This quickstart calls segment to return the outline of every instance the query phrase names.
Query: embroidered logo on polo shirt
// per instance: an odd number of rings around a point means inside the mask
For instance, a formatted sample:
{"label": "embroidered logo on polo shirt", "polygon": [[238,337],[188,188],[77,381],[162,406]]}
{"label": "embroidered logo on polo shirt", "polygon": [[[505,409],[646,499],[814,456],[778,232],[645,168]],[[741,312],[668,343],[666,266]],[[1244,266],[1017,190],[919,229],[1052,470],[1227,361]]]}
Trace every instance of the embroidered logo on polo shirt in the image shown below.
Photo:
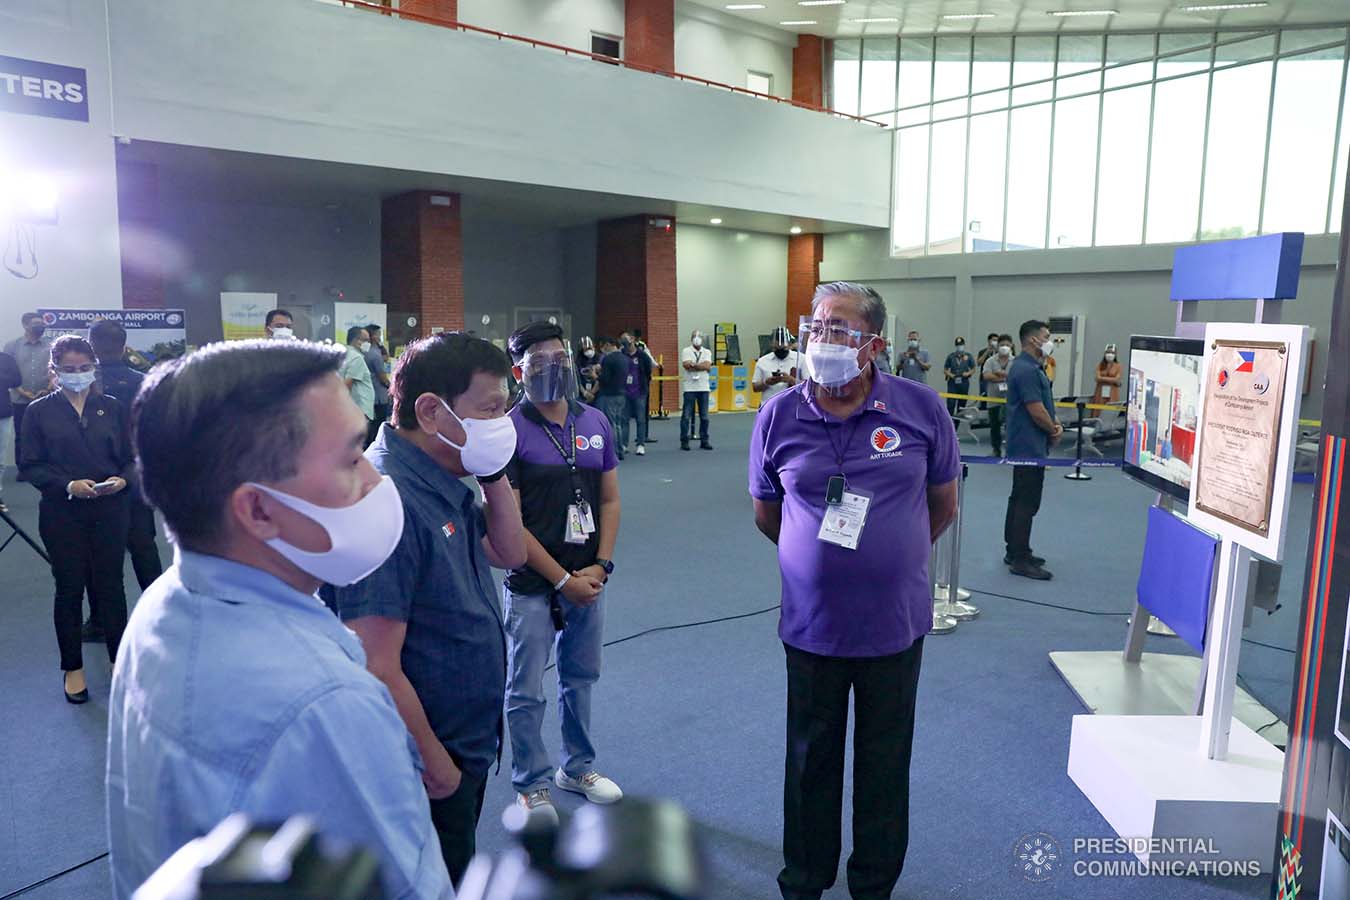
{"label": "embroidered logo on polo shirt", "polygon": [[593,436],[589,440],[589,444],[592,449],[597,450],[602,450],[604,447],[604,437],[598,434]]}
{"label": "embroidered logo on polo shirt", "polygon": [[447,522],[442,526],[441,530],[444,536],[448,539],[452,537],[457,532],[453,522]]}
{"label": "embroidered logo on polo shirt", "polygon": [[578,435],[575,439],[575,443],[577,450],[586,450],[589,445],[588,439],[582,435]]}
{"label": "embroidered logo on polo shirt", "polygon": [[873,460],[891,458],[904,455],[900,449],[901,439],[897,430],[890,426],[880,426],[873,431],[871,437],[871,447],[875,452],[869,458]]}

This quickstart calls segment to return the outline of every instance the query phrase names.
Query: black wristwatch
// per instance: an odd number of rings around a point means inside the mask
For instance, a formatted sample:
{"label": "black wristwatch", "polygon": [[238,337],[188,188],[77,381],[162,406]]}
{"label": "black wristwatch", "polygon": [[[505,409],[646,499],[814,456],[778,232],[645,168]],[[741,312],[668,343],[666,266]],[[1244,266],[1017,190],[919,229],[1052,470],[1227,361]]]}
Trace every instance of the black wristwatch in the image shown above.
{"label": "black wristwatch", "polygon": [[482,485],[493,483],[506,476],[507,468],[504,468],[495,473],[484,476],[475,476],[478,483]]}
{"label": "black wristwatch", "polygon": [[615,569],[615,565],[612,560],[596,558],[595,564],[601,567],[605,572],[607,576],[612,575]]}

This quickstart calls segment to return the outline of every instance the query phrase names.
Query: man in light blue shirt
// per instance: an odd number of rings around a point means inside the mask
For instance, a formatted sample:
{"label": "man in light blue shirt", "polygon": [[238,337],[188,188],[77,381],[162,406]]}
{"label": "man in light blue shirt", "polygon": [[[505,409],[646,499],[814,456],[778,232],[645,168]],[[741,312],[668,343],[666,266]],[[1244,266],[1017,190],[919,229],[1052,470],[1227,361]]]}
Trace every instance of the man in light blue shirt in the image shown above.
{"label": "man in light blue shirt", "polygon": [[126,629],[109,699],[107,811],[114,896],[125,899],[183,844],[205,834],[230,813],[242,812],[259,824],[277,824],[302,813],[326,836],[367,848],[379,856],[384,894],[391,898],[451,898],[453,894],[429,811],[420,758],[385,686],[367,671],[362,645],[314,595],[322,583],[351,584],[382,564],[403,531],[402,505],[392,482],[379,476],[362,454],[366,423],[338,374],[344,350],[312,343],[256,341],[214,345],[152,371],[135,403],[136,447],[144,492],[165,518],[177,545],[175,564],[142,596]]}

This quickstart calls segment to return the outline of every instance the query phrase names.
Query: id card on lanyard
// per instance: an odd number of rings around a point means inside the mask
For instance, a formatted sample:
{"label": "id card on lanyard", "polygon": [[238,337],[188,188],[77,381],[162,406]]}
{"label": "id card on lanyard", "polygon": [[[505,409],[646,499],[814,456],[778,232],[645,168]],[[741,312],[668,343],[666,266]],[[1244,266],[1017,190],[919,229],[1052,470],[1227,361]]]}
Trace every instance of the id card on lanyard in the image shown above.
{"label": "id card on lanyard", "polygon": [[587,543],[589,538],[596,530],[594,519],[589,503],[585,500],[577,464],[577,448],[575,420],[569,417],[569,442],[567,451],[561,446],[546,423],[539,423],[542,429],[569,468],[575,501],[569,505],[564,531],[564,539],[567,544],[581,545]]}
{"label": "id card on lanyard", "polygon": [[830,426],[822,419],[822,423],[835,458],[839,473],[828,478],[825,493],[825,507],[817,537],[821,541],[852,550],[857,549],[866,520],[872,497],[871,493],[849,485],[844,470],[844,461],[851,442],[858,430],[858,423],[854,424],[842,450],[836,445]]}

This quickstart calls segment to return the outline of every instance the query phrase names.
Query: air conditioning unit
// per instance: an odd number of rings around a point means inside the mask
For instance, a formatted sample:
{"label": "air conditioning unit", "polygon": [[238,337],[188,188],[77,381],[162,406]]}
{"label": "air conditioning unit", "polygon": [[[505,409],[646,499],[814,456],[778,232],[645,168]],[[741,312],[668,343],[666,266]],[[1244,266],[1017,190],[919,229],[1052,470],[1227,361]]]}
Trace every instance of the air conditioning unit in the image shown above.
{"label": "air conditioning unit", "polygon": [[1083,368],[1086,363],[1085,354],[1085,316],[1078,314],[1066,316],[1050,316],[1048,322],[1051,339],[1055,345],[1056,379],[1052,387],[1054,397],[1087,395],[1089,388],[1095,384],[1095,367],[1091,381],[1084,375]]}

